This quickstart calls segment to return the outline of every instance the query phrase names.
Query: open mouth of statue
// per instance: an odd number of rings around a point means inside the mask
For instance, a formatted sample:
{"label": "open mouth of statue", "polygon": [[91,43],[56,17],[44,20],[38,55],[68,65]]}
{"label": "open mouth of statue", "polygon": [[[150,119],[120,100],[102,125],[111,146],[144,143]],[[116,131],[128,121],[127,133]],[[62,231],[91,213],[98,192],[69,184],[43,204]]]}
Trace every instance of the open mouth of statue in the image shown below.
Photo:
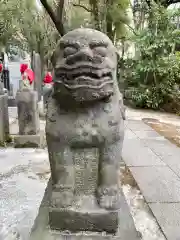
{"label": "open mouth of statue", "polygon": [[58,75],[60,80],[58,82],[62,83],[65,87],[71,89],[84,88],[88,87],[89,88],[95,89],[99,89],[108,84],[113,84],[112,75],[113,74],[109,71],[104,71],[100,70],[96,71],[92,69],[88,69],[88,71],[86,71],[78,69],[78,71],[64,72],[58,72],[60,73],[56,75]]}

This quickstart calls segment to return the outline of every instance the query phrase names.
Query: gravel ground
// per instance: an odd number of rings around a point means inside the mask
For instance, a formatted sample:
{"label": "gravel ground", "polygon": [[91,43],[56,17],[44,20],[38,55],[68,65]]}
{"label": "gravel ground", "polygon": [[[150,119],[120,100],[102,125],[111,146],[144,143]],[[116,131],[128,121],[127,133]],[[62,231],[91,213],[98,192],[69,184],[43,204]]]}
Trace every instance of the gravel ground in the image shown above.
{"label": "gravel ground", "polygon": [[39,205],[40,205],[44,192],[49,176],[49,168],[48,159],[46,151],[38,151],[31,149],[22,149],[24,150],[17,149],[13,149],[3,150],[3,148],[0,152],[0,167],[1,171],[0,178],[0,240],[24,240],[28,239],[28,234],[33,224],[35,218],[37,214]]}

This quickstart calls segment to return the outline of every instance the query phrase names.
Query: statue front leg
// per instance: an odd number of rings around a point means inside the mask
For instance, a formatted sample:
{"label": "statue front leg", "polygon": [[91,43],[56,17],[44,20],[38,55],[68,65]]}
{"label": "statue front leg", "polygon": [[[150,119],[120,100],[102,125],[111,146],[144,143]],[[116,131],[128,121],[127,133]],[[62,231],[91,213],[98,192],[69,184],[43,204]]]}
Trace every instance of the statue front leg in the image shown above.
{"label": "statue front leg", "polygon": [[100,150],[99,171],[99,184],[97,193],[97,197],[98,203],[102,208],[114,210],[118,209],[120,204],[119,191],[119,186],[120,182],[119,175],[119,163],[121,159],[122,141],[123,140],[120,140],[112,144],[105,144],[105,146]]}
{"label": "statue front leg", "polygon": [[58,146],[57,150],[52,152],[51,155],[51,165],[53,165],[53,169],[52,174],[55,176],[52,176],[52,189],[51,202],[51,206],[55,208],[65,208],[72,205],[74,197],[74,186],[75,182],[73,158],[72,157],[72,153],[69,147],[67,146],[63,148]]}

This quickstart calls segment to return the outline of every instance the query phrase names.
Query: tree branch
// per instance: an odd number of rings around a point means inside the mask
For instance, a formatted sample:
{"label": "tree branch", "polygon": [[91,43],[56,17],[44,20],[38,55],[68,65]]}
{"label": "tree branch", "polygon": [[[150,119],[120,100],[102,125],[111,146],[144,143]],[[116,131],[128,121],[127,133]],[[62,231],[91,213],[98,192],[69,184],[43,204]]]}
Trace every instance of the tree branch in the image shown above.
{"label": "tree branch", "polygon": [[134,28],[132,27],[128,24],[124,23],[129,29],[131,29],[132,32],[137,36],[138,35]]}
{"label": "tree branch", "polygon": [[77,4],[73,3],[74,8],[75,7],[79,7],[84,9],[88,12],[92,12],[92,10],[83,5],[79,4]]}
{"label": "tree branch", "polygon": [[[47,0],[40,0],[41,4],[42,4],[52,20],[56,28],[62,37],[65,33],[65,31],[64,26],[62,20],[62,14],[59,18],[59,16],[56,16],[56,15],[51,7],[48,3]],[[64,5],[64,0],[60,1],[62,0],[58,0],[61,2],[59,4],[62,9],[63,9]]]}

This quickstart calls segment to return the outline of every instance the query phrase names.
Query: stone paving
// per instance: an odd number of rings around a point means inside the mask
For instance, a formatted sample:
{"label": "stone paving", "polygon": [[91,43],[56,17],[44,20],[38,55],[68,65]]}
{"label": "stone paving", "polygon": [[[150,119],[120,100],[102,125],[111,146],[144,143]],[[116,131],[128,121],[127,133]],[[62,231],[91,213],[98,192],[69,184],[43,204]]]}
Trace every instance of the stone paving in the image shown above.
{"label": "stone paving", "polygon": [[126,120],[126,131],[122,157],[124,161],[129,168],[141,191],[150,207],[160,226],[165,235],[168,240],[180,240],[180,148],[179,148],[171,143],[140,120]]}

